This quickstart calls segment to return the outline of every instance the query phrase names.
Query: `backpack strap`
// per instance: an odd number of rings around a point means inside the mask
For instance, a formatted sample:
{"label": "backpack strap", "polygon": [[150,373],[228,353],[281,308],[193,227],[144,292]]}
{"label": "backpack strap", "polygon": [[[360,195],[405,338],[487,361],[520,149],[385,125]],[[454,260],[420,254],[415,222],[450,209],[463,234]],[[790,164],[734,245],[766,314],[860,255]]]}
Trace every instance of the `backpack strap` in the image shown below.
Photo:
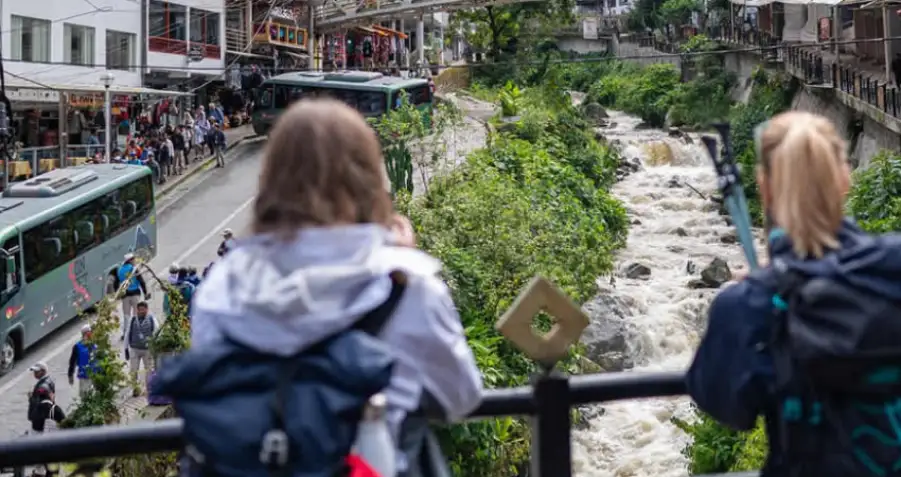
{"label": "backpack strap", "polygon": [[392,283],[392,287],[388,297],[382,304],[367,313],[359,320],[354,324],[352,328],[366,333],[373,336],[377,336],[382,330],[392,316],[398,305],[405,291],[407,283],[407,277],[403,272],[395,271],[390,274]]}

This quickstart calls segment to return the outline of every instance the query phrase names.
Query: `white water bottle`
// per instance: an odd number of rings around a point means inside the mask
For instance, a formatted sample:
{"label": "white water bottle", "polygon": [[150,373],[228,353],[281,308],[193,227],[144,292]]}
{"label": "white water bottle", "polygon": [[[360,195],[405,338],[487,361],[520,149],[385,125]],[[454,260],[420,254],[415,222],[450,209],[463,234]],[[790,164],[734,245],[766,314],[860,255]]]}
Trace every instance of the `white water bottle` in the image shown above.
{"label": "white water bottle", "polygon": [[384,394],[377,394],[371,397],[364,411],[362,420],[359,425],[356,439],[352,452],[361,458],[375,471],[382,477],[396,477],[396,469],[397,451],[386,417],[387,400]]}

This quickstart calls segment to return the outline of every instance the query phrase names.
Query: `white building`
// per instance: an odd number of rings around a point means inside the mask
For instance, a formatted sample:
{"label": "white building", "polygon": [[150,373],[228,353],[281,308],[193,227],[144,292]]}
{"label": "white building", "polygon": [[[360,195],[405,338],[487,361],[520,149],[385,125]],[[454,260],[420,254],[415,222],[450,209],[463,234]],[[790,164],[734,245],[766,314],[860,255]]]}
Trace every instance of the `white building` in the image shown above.
{"label": "white building", "polygon": [[84,1],[60,0],[5,0],[0,3],[0,29],[2,33],[2,53],[6,72],[26,77],[38,82],[60,84],[98,84],[101,73],[108,67],[114,71],[117,86],[137,86],[141,84],[138,34],[141,26],[139,4],[129,0],[92,0],[93,6]]}
{"label": "white building", "polygon": [[224,42],[225,20],[225,0],[175,0],[171,1],[151,0],[142,0],[147,2],[146,13],[147,17],[147,48],[145,85],[151,87],[196,87],[222,75],[225,67],[225,47]]}

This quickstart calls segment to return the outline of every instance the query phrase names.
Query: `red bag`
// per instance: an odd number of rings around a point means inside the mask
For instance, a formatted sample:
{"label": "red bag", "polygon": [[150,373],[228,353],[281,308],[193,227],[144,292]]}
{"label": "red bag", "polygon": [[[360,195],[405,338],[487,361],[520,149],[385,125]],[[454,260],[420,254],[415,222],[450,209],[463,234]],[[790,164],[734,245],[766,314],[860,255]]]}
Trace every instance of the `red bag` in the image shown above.
{"label": "red bag", "polygon": [[349,455],[346,459],[346,461],[350,470],[348,477],[381,477],[367,462],[357,455]]}

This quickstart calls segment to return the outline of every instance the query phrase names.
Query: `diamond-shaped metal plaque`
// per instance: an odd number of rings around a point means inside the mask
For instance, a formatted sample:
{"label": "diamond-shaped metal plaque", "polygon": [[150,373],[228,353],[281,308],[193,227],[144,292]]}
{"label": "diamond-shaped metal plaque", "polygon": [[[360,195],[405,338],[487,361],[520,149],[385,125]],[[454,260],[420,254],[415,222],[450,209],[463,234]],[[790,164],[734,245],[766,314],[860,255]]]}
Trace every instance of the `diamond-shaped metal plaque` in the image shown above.
{"label": "diamond-shaped metal plaque", "polygon": [[[565,356],[570,346],[576,342],[589,323],[589,317],[581,311],[580,307],[551,282],[541,276],[535,276],[517,297],[513,304],[500,318],[496,324],[496,329],[533,360],[548,364],[554,363]],[[542,336],[535,333],[531,326],[535,317],[542,310],[553,318],[554,324],[549,332]]]}

